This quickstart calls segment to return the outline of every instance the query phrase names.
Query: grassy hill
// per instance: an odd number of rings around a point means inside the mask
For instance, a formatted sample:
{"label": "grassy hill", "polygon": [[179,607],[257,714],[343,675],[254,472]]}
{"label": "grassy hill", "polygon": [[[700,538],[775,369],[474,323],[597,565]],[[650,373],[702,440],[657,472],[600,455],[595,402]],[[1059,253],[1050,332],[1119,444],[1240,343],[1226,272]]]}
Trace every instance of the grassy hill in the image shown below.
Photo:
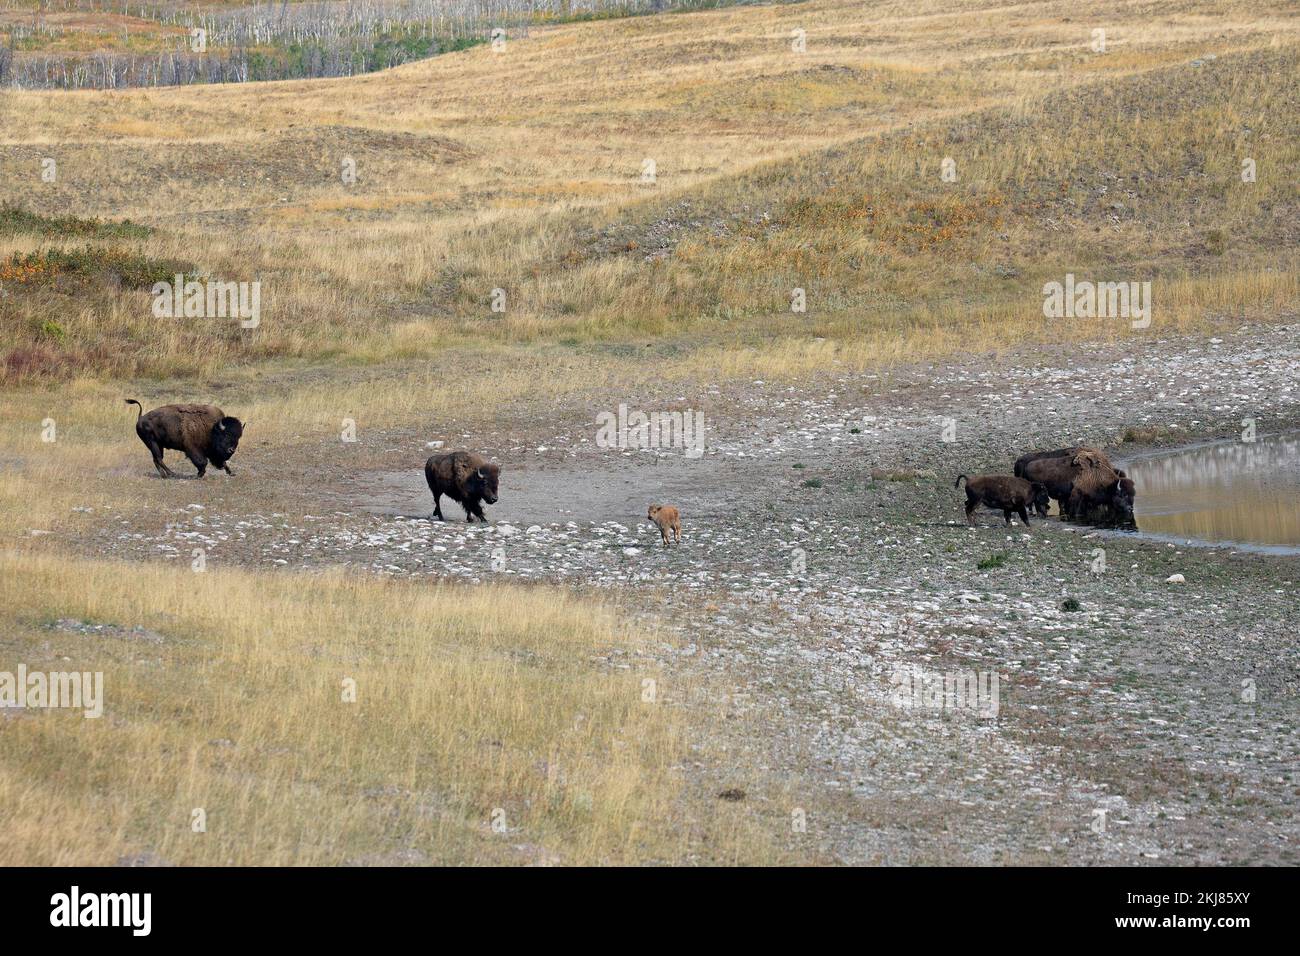
{"label": "grassy hill", "polygon": [[[1125,4],[1105,16],[1106,53],[1091,50],[1093,27],[1062,5],[813,3],[568,25],[539,31],[499,52],[480,48],[357,79],[91,94],[3,93],[0,199],[39,214],[132,219],[152,228],[147,238],[107,241],[0,225],[0,261],[92,245],[156,262],[160,276],[177,267],[263,286],[263,324],[253,332],[215,323],[161,324],[150,315],[148,289],[123,284],[110,265],[68,278],[55,262],[31,278],[8,266],[0,346],[10,379],[44,375],[212,375],[238,362],[280,358],[370,361],[433,356],[448,345],[556,342],[577,348],[646,339],[714,353],[724,344],[789,355],[827,339],[850,362],[971,344],[986,348],[1039,333],[1040,283],[1069,269],[1160,280],[1157,323],[1186,322],[1229,311],[1269,315],[1295,292],[1292,278],[1278,274],[1294,215],[1296,21],[1278,5]],[[807,290],[808,312],[790,313],[792,288]],[[1241,183],[1242,159],[1256,160],[1257,181]],[[57,181],[41,181],[42,159],[57,161]],[[491,311],[492,289],[505,291],[505,312]],[[792,50],[794,30],[806,31],[806,53]],[[943,159],[953,159],[956,181],[942,179]],[[341,179],[346,160],[355,164],[355,184]]]}
{"label": "grassy hill", "polygon": [[[485,45],[357,78],[89,92],[0,90],[0,556],[4,662],[44,649],[116,673],[114,716],[100,723],[19,719],[0,736],[0,801],[12,814],[4,863],[114,863],[146,848],[166,862],[630,862],[779,862],[792,856],[748,808],[686,785],[682,768],[732,760],[688,745],[713,735],[691,722],[737,720],[715,688],[671,688],[672,709],[643,706],[644,647],[667,638],[628,626],[611,607],[550,588],[396,582],[376,573],[225,567],[195,577],[181,562],[96,561],[47,542],[99,521],[122,537],[203,495],[215,513],[246,494],[260,516],[316,506],[241,477],[222,485],[154,482],[121,400],[216,400],[253,423],[246,441],[264,469],[375,468],[423,445],[430,420],[453,431],[586,411],[583,395],[699,394],[712,383],[752,376],[811,387],[830,373],[1019,344],[1149,336],[1295,318],[1300,20],[1289,2],[809,2],[537,27],[499,52]],[[1152,328],[1111,320],[1045,321],[1042,286],[1072,273],[1099,281],[1152,282]],[[261,284],[261,321],[155,318],[151,286],[179,274]],[[374,441],[338,457],[338,427],[347,415]],[[192,839],[188,814],[201,805],[223,809],[207,840]],[[363,707],[341,712],[335,698],[344,676],[360,679]],[[490,832],[489,810],[509,807],[509,842]],[[439,847],[438,859],[393,856],[414,845]],[[693,693],[710,704],[696,712],[676,705]]]}

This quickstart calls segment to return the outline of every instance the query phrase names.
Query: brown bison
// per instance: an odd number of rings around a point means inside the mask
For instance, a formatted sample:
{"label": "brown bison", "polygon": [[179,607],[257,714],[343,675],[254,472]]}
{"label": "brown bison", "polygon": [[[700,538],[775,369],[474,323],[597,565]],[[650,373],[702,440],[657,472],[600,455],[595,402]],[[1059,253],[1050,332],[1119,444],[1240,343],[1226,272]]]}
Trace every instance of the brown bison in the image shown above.
{"label": "brown bison", "polygon": [[1112,524],[1132,527],[1135,523],[1134,513],[1135,483],[1118,469],[1087,469],[1075,480],[1071,494],[1066,504],[1066,513],[1073,519],[1096,524]]}
{"label": "brown bison", "polygon": [[1026,456],[1017,462],[1018,476],[1028,480],[1042,483],[1047,489],[1050,498],[1057,501],[1061,515],[1068,518],[1068,503],[1075,482],[1084,471],[1099,470],[1108,473],[1115,473],[1104,453],[1098,450],[1081,446],[1075,449],[1063,449],[1067,454],[1046,453],[1040,457]]}
{"label": "brown bison", "polygon": [[1030,462],[1050,458],[1072,458],[1080,453],[1091,452],[1098,456],[1098,460],[1109,466],[1110,462],[1103,452],[1089,446],[1073,446],[1048,451],[1036,452],[1026,454],[1017,459],[1013,469],[1013,474],[1017,477],[1025,477],[1024,472],[1026,467]]}
{"label": "brown bison", "polygon": [[227,462],[235,453],[245,426],[237,418],[226,416],[218,406],[201,404],[174,404],[162,406],[145,414],[139,400],[126,399],[125,403],[137,405],[138,410],[136,432],[150,452],[159,475],[164,478],[178,477],[163,461],[164,448],[184,452],[197,469],[198,477],[202,478],[209,463],[231,475]]}
{"label": "brown bison", "polygon": [[965,511],[968,524],[973,523],[972,514],[980,504],[995,510],[1001,510],[1008,525],[1013,512],[1017,513],[1026,527],[1030,526],[1029,509],[1047,500],[1047,490],[1042,484],[1017,477],[1002,475],[986,475],[971,477],[959,474],[953,487],[959,487],[962,480],[966,480],[966,497]]}
{"label": "brown bison", "polygon": [[498,465],[489,463],[479,455],[469,451],[455,451],[431,456],[425,464],[425,477],[435,500],[434,517],[444,521],[439,500],[443,494],[462,505],[468,520],[471,524],[476,516],[482,522],[486,522],[481,502],[492,504],[498,500],[498,484],[500,469]]}

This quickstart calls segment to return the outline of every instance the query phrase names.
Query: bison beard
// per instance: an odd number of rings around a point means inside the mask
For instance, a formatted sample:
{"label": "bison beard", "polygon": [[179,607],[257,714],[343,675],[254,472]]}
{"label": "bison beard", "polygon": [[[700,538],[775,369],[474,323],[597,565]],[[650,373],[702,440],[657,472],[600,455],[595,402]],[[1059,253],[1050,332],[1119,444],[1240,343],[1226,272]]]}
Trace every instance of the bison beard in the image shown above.
{"label": "bison beard", "polygon": [[163,461],[163,453],[166,449],[182,451],[196,467],[199,478],[203,477],[209,463],[231,475],[227,462],[235,453],[245,425],[237,419],[226,415],[218,406],[198,404],[174,404],[159,407],[145,414],[139,401],[127,398],[126,403],[136,405],[138,409],[136,433],[149,451],[159,475],[164,478],[178,477]]}
{"label": "bison beard", "polygon": [[482,509],[482,501],[493,505],[498,499],[498,484],[500,468],[473,452],[458,451],[431,456],[425,464],[426,479],[435,501],[434,517],[445,520],[441,510],[440,497],[444,495],[461,504],[466,513],[467,520],[472,523],[476,516],[481,523],[487,520]]}

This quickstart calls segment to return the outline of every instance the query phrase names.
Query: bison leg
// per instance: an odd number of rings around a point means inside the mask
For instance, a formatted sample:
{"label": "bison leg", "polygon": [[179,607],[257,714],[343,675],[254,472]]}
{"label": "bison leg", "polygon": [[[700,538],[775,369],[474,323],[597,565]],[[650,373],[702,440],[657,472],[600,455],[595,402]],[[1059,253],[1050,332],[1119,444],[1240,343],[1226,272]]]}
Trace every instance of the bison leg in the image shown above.
{"label": "bison leg", "polygon": [[175,477],[174,473],[163,461],[163,450],[156,440],[152,440],[142,439],[151,453],[154,465],[160,477],[165,479]]}
{"label": "bison leg", "polygon": [[661,526],[660,528],[663,547],[667,548],[669,545],[669,539],[668,528]]}
{"label": "bison leg", "polygon": [[965,509],[966,520],[968,524],[974,524],[972,516],[978,505],[978,499],[968,494]]}
{"label": "bison leg", "polygon": [[1004,520],[1006,525],[1009,526],[1010,524],[1011,513],[1012,513],[1010,509],[1005,508],[1003,509],[1004,515]]}
{"label": "bison leg", "polygon": [[446,521],[441,511],[440,503],[441,495],[440,493],[434,493],[435,507],[433,514],[434,517],[441,521]]}
{"label": "bison leg", "polygon": [[1030,519],[1026,508],[1023,504],[1018,507],[1018,512],[1021,519],[1026,527],[1030,527]]}
{"label": "bison leg", "polygon": [[481,502],[473,502],[472,509],[473,513],[481,523],[487,523],[487,519],[483,510]]}
{"label": "bison leg", "polygon": [[221,469],[229,476],[233,476],[234,474],[229,467],[228,464],[222,464]]}
{"label": "bison leg", "polygon": [[200,453],[196,452],[185,452],[188,458],[196,468],[198,473],[197,477],[201,478],[204,477],[208,462],[206,457]]}
{"label": "bison leg", "polygon": [[136,428],[135,431],[153,459],[153,465],[159,473],[159,477],[175,477],[175,473],[162,462],[162,447],[157,439],[145,429]]}

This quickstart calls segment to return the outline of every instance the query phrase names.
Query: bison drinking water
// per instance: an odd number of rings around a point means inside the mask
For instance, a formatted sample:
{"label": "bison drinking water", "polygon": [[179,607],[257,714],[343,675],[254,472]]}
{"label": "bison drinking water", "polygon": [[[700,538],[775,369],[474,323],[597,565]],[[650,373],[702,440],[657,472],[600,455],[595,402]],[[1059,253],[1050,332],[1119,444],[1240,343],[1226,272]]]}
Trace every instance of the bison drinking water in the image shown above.
{"label": "bison drinking water", "polygon": [[1133,523],[1134,484],[1124,471],[1113,466],[1103,451],[1083,446],[1022,456],[1015,464],[1017,476],[1044,484],[1051,498],[1057,501],[1062,518],[1089,521],[1095,523]]}
{"label": "bison drinking water", "polygon": [[1001,475],[987,475],[971,477],[959,475],[953,487],[959,487],[962,480],[966,480],[966,500],[965,511],[968,523],[973,523],[972,514],[980,504],[1002,512],[1008,526],[1013,512],[1019,515],[1026,527],[1030,526],[1028,509],[1045,506],[1048,494],[1046,487],[1039,483],[1017,477]]}
{"label": "bison drinking water", "polygon": [[1075,482],[1065,510],[1070,518],[1094,524],[1109,524],[1130,527],[1135,526],[1134,509],[1135,483],[1121,471],[1114,469],[1091,469],[1082,474]]}
{"label": "bison drinking water", "polygon": [[163,462],[163,449],[177,450],[184,453],[194,465],[202,479],[209,463],[231,475],[227,462],[235,453],[245,426],[237,418],[226,416],[218,406],[201,404],[175,404],[162,406],[144,414],[140,401],[127,399],[126,404],[135,404],[138,409],[136,432],[150,452],[159,475],[164,478],[177,477]]}
{"label": "bison drinking water", "polygon": [[1017,476],[1041,483],[1047,487],[1050,498],[1056,500],[1063,516],[1068,514],[1067,506],[1075,482],[1082,474],[1094,470],[1113,471],[1109,461],[1101,451],[1086,447],[1079,447],[1024,456],[1015,463]]}
{"label": "bison drinking water", "polygon": [[444,494],[464,507],[468,521],[472,523],[476,516],[481,522],[486,522],[481,502],[492,504],[498,500],[498,484],[500,469],[498,465],[489,463],[479,455],[465,450],[433,455],[426,461],[425,476],[435,501],[434,517],[445,521],[441,511],[440,498]]}

